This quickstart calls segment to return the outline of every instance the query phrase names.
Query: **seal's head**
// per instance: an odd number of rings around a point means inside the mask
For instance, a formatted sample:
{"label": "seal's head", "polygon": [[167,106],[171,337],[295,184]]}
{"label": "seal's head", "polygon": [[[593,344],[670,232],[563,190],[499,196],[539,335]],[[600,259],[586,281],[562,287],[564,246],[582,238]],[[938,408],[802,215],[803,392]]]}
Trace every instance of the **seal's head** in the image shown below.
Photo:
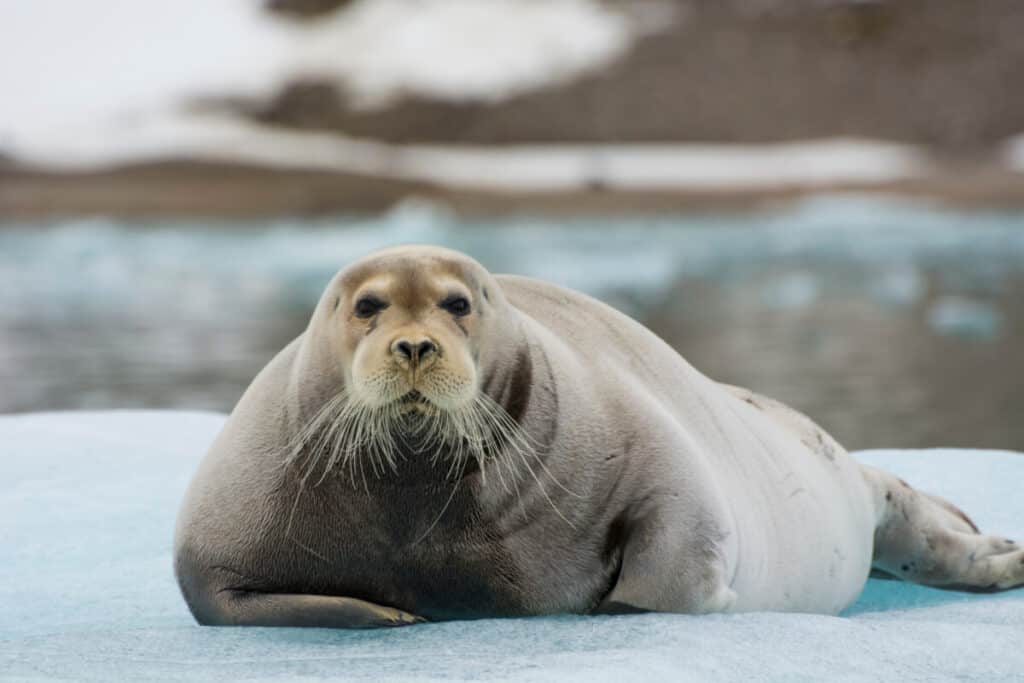
{"label": "seal's head", "polygon": [[474,401],[479,387],[477,362],[487,299],[484,294],[489,276],[478,263],[456,252],[430,247],[401,247],[375,253],[344,270],[336,281],[334,302],[340,361],[345,369],[350,400],[372,409],[395,405],[403,412],[436,410],[457,411]]}
{"label": "seal's head", "polygon": [[500,451],[521,456],[529,446],[521,429],[503,408],[481,389],[485,373],[480,366],[495,365],[509,343],[512,320],[497,283],[479,263],[460,253],[436,247],[406,246],[375,252],[341,271],[325,292],[306,336],[307,373],[299,373],[297,392],[311,397],[302,387],[328,382],[328,393],[312,405],[313,415],[297,432],[291,460],[309,451],[309,463],[323,462],[328,472],[337,462],[355,469],[368,460],[376,472],[382,463],[395,467],[402,453],[428,454],[433,462],[443,459],[458,463],[472,459],[481,464]]}

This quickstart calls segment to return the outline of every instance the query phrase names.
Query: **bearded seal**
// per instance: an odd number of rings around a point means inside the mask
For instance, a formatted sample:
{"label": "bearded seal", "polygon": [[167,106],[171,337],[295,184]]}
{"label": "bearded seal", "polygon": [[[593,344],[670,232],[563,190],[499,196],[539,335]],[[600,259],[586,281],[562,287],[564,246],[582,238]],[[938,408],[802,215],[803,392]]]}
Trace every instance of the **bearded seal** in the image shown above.
{"label": "bearded seal", "polygon": [[856,600],[871,570],[944,589],[1001,590],[1024,584],[1024,550],[1011,540],[982,534],[959,509],[878,469],[860,465],[811,420],[778,402],[707,378],[640,323],[583,294],[525,277],[494,276],[464,254],[434,247],[413,246],[384,249],[346,267],[328,284],[306,330],[261,371],[241,399],[194,476],[179,516],[174,545],[176,577],[190,610],[201,624],[349,627],[387,626],[437,620],[567,613],[778,611],[836,613]]}

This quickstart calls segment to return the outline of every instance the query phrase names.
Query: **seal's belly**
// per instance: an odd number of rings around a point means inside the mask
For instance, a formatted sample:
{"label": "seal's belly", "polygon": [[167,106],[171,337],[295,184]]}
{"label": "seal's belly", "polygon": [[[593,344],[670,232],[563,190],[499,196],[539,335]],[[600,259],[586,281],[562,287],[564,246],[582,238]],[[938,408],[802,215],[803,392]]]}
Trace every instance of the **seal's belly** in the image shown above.
{"label": "seal's belly", "polygon": [[[533,539],[524,546],[509,544],[495,528],[479,520],[466,500],[454,499],[442,519],[430,529],[439,514],[433,505],[395,504],[401,493],[390,492],[387,505],[375,503],[376,496],[354,495],[350,489],[335,496],[318,494],[298,507],[290,529],[275,526],[262,532],[260,541],[248,550],[250,572],[266,580],[260,590],[347,596],[393,607],[433,620],[524,616],[545,613],[587,611],[597,603],[611,578],[598,552],[591,555],[552,539]],[[554,577],[529,571],[536,559],[522,554],[551,544],[551,550],[570,554],[564,558],[551,557],[565,568]],[[274,520],[287,519],[287,514],[270,516]],[[427,500],[422,494],[414,500]]]}
{"label": "seal's belly", "polygon": [[[600,600],[600,589],[582,594],[580,588],[594,584],[593,577],[577,576],[569,569],[559,578],[560,585],[538,582],[535,577],[522,575],[512,558],[498,548],[490,546],[450,546],[435,543],[422,550],[397,547],[389,549],[364,545],[357,553],[347,550],[326,563],[295,562],[293,558],[277,553],[266,590],[354,597],[383,605],[395,607],[433,621],[461,619],[526,616],[548,613],[588,611]],[[258,554],[266,560],[266,553],[259,550]]]}
{"label": "seal's belly", "polygon": [[[853,601],[861,591],[870,569],[874,531],[873,504],[858,463],[833,439],[809,419],[778,402],[737,387],[708,383],[697,402],[681,395],[676,419],[716,489],[716,496],[723,502],[734,536],[729,542],[733,555],[730,586],[737,594],[734,610],[770,610],[836,613]],[[693,467],[678,459],[679,467]]]}
{"label": "seal's belly", "polygon": [[328,578],[328,592],[343,595],[351,595],[382,604],[394,606],[431,620],[479,618],[491,616],[521,616],[529,613],[519,578],[499,552],[487,547],[443,547],[433,544],[426,552],[397,548],[379,554],[369,553],[361,561],[351,562],[351,556],[336,574]]}
{"label": "seal's belly", "polygon": [[[837,613],[854,601],[862,589],[870,569],[874,528],[869,500],[855,462],[842,452],[833,463],[795,467],[777,482],[755,481],[747,482],[748,497],[732,499],[748,501],[746,505],[734,505],[739,539],[737,565],[733,586],[739,597],[736,610],[775,610]],[[795,463],[801,463],[806,453],[794,452],[788,455]]]}

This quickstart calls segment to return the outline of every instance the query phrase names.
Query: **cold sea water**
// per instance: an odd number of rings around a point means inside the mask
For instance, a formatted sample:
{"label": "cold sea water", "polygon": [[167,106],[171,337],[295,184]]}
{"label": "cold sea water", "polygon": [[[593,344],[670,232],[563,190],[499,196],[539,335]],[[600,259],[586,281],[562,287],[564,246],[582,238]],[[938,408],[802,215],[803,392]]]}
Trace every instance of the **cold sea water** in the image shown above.
{"label": "cold sea water", "polygon": [[380,216],[226,222],[200,220],[145,222],[97,218],[0,224],[0,412],[153,407],[229,410],[257,371],[303,328],[323,287],[338,268],[376,247],[411,242],[442,244],[470,253],[493,272],[519,273],[545,279],[590,293],[644,322],[708,376],[782,399],[810,415],[850,448],[952,446],[1024,450],[1024,212],[952,210],[900,201],[849,197],[829,197],[752,212],[640,217],[566,217],[466,218],[434,205],[411,200]]}

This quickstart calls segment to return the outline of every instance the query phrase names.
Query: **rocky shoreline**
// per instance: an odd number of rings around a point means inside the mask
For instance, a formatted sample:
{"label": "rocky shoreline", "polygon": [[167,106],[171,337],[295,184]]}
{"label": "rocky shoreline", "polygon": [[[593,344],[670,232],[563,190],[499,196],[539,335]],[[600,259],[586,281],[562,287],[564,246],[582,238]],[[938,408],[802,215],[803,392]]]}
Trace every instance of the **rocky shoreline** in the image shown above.
{"label": "rocky shoreline", "polygon": [[908,197],[960,207],[1024,208],[1024,175],[993,164],[948,164],[938,166],[924,177],[884,182],[842,182],[812,186],[784,185],[768,188],[724,188],[709,190],[623,190],[598,187],[544,192],[506,192],[450,187],[427,183],[325,171],[262,167],[253,165],[180,160],[127,165],[108,169],[64,173],[16,168],[0,169],[0,216],[5,220],[33,220],[75,215],[101,215],[140,218],[216,217],[242,219],[284,215],[311,216],[345,213],[376,213],[410,197],[437,202],[458,213],[491,215],[537,213],[570,215],[663,213],[695,211],[755,209],[770,204],[795,200],[819,193],[862,193]]}

